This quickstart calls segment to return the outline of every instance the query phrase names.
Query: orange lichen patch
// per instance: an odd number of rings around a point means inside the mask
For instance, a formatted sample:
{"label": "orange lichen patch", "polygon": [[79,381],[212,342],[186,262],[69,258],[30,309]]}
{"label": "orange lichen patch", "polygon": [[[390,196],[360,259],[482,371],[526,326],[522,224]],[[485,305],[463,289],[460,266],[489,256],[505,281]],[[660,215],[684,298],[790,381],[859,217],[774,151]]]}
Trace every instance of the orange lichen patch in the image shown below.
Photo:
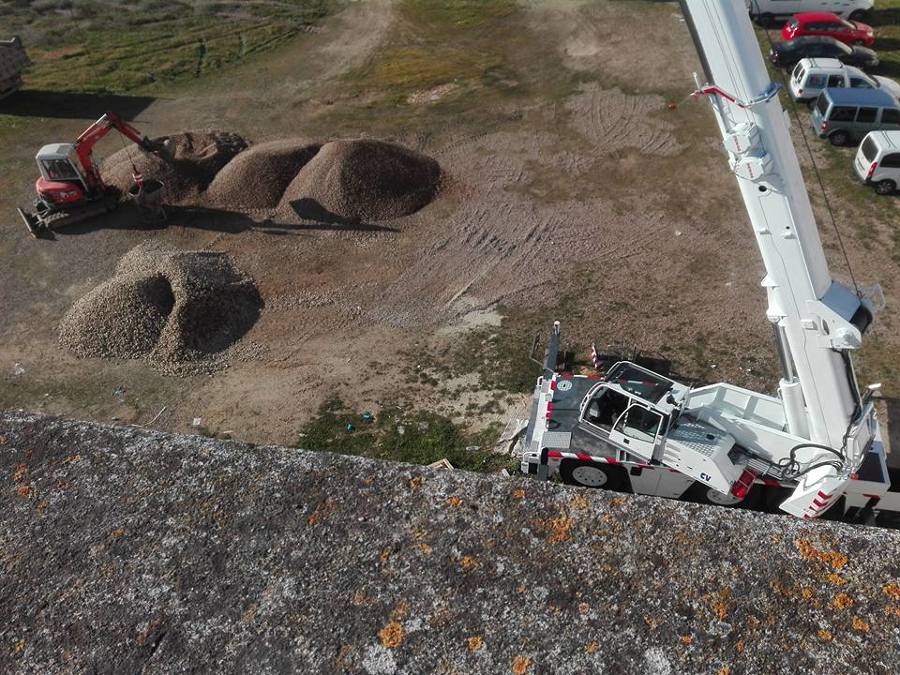
{"label": "orange lichen patch", "polygon": [[599,649],[599,644],[595,641],[591,641],[585,645],[584,650],[587,654],[592,654],[596,653]]}
{"label": "orange lichen patch", "polygon": [[570,536],[570,531],[574,524],[574,520],[564,515],[560,515],[550,521],[551,535],[549,539],[551,543],[560,543],[569,540]]}
{"label": "orange lichen patch", "polygon": [[476,567],[480,564],[477,559],[471,556],[464,556],[461,560],[460,564],[463,568],[468,570]]}
{"label": "orange lichen patch", "polygon": [[468,637],[467,642],[467,646],[470,652],[474,652],[478,651],[483,648],[483,640],[481,636],[476,636]]}
{"label": "orange lichen patch", "polygon": [[409,604],[405,601],[401,600],[391,613],[391,619],[396,622],[401,621],[407,617],[409,613]]}
{"label": "orange lichen patch", "polygon": [[525,496],[525,490],[521,488],[515,490],[512,494],[515,499],[523,499]]}
{"label": "orange lichen patch", "polygon": [[318,505],[313,513],[307,518],[308,525],[315,526],[325,518],[334,509],[335,501],[329,498],[327,498]]}
{"label": "orange lichen patch", "polygon": [[717,597],[712,601],[712,609],[719,621],[723,621],[727,616],[730,610],[730,599],[731,591],[728,589],[724,589],[719,592]]}
{"label": "orange lichen patch", "polygon": [[400,646],[403,642],[405,638],[405,630],[399,622],[393,621],[386,625],[379,631],[378,636],[383,646],[390,649],[394,649]]}
{"label": "orange lichen patch", "polygon": [[26,477],[28,472],[28,468],[26,464],[22,463],[15,464],[13,475],[13,480],[16,482],[21,482]]}
{"label": "orange lichen patch", "polygon": [[461,498],[455,495],[448,497],[447,502],[450,506],[455,508],[460,506],[462,502]]}
{"label": "orange lichen patch", "polygon": [[847,556],[841,553],[834,551],[821,551],[815,548],[808,540],[802,539],[797,539],[795,544],[802,556],[807,559],[820,561],[829,565],[835,569],[841,569],[847,564],[848,560]]}
{"label": "orange lichen patch", "polygon": [[854,601],[852,597],[845,593],[839,593],[833,598],[832,604],[835,608],[840,609],[844,609],[853,605]]}
{"label": "orange lichen patch", "polygon": [[693,642],[694,639],[692,635],[681,635],[680,638],[681,643],[686,646],[690,646]]}
{"label": "orange lichen patch", "polygon": [[736,644],[735,646],[735,650],[736,650],[738,654],[743,654],[743,653],[745,649],[745,644],[743,640],[739,640]]}
{"label": "orange lichen patch", "polygon": [[371,603],[372,599],[361,589],[355,591],[352,597],[351,601],[353,605],[358,606],[362,606]]}
{"label": "orange lichen patch", "polygon": [[731,671],[729,666],[722,666],[717,672],[718,675],[730,675]]}
{"label": "orange lichen patch", "polygon": [[526,673],[530,672],[533,666],[533,662],[531,658],[520,655],[514,658],[511,666],[511,670],[514,675],[525,675]]}
{"label": "orange lichen patch", "polygon": [[421,476],[416,476],[408,481],[409,487],[414,490],[418,489],[422,484],[424,482],[424,478]]}
{"label": "orange lichen patch", "polygon": [[825,629],[820,629],[818,632],[818,637],[822,640],[827,642],[832,640],[833,636],[831,632]]}
{"label": "orange lichen patch", "polygon": [[14,644],[12,652],[14,656],[18,657],[25,651],[26,641],[23,639],[18,639]]}
{"label": "orange lichen patch", "polygon": [[589,504],[587,499],[581,494],[577,494],[572,500],[571,503],[572,507],[578,509],[586,509]]}
{"label": "orange lichen patch", "polygon": [[646,625],[648,625],[651,629],[655,629],[659,625],[659,621],[655,618],[646,614],[643,618]]}
{"label": "orange lichen patch", "polygon": [[883,593],[892,599],[900,602],[900,584],[892,582],[882,587]]}
{"label": "orange lichen patch", "polygon": [[40,513],[47,509],[49,505],[49,501],[45,499],[46,500],[43,500],[39,501],[36,507]]}
{"label": "orange lichen patch", "polygon": [[612,506],[620,506],[626,503],[627,502],[627,498],[625,497],[619,496],[614,498],[610,501],[610,502]]}
{"label": "orange lichen patch", "polygon": [[424,542],[421,542],[416,545],[419,551],[426,555],[430,555],[434,549],[430,545]]}
{"label": "orange lichen patch", "polygon": [[255,621],[258,609],[257,605],[253,603],[248,609],[243,612],[242,618],[245,623],[252,623]]}
{"label": "orange lichen patch", "polygon": [[585,614],[589,612],[590,608],[589,604],[585,602],[581,602],[578,606],[578,610],[580,614]]}
{"label": "orange lichen patch", "polygon": [[833,572],[826,575],[825,579],[834,585],[840,586],[844,585],[848,583],[847,579]]}
{"label": "orange lichen patch", "polygon": [[870,625],[859,617],[855,615],[852,620],[852,625],[855,630],[867,633],[870,631]]}
{"label": "orange lichen patch", "polygon": [[81,455],[79,454],[74,454],[67,456],[64,460],[64,462],[72,464],[72,463],[76,463],[81,460]]}
{"label": "orange lichen patch", "polygon": [[33,494],[33,488],[28,485],[21,485],[17,487],[16,491],[19,496],[25,498],[30,498]]}
{"label": "orange lichen patch", "polygon": [[896,616],[896,617],[900,618],[900,606],[885,607],[885,612],[890,615]]}
{"label": "orange lichen patch", "polygon": [[807,587],[803,587],[800,592],[801,592],[801,596],[805,599],[810,599],[813,595],[813,590]]}
{"label": "orange lichen patch", "polygon": [[389,548],[383,548],[379,556],[381,562],[386,562],[391,556],[391,549]]}
{"label": "orange lichen patch", "polygon": [[112,530],[111,536],[114,538],[119,538],[123,537],[126,533],[126,530],[123,528],[118,528],[113,531]]}

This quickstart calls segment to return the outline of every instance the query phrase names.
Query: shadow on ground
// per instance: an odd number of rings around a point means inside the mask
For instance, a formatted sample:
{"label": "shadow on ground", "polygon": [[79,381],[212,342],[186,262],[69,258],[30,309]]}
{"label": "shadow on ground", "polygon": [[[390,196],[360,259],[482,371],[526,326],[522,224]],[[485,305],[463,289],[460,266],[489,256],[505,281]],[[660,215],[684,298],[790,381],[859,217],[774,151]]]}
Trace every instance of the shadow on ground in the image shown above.
{"label": "shadow on ground", "polygon": [[114,111],[125,118],[132,119],[156,100],[154,97],[107,94],[71,93],[23,89],[0,102],[0,114],[27,117],[40,117],[82,119],[96,119],[108,111]]}
{"label": "shadow on ground", "polygon": [[204,207],[178,206],[165,206],[167,218],[162,222],[151,222],[143,218],[141,213],[134,205],[124,204],[114,212],[88,220],[63,227],[44,237],[50,239],[60,236],[88,234],[99,230],[120,229],[152,230],[156,229],[187,228],[233,234],[251,230],[273,235],[311,236],[316,231],[397,232],[396,228],[368,223],[326,222],[314,221],[303,223],[281,223],[270,220],[255,220],[242,212]]}

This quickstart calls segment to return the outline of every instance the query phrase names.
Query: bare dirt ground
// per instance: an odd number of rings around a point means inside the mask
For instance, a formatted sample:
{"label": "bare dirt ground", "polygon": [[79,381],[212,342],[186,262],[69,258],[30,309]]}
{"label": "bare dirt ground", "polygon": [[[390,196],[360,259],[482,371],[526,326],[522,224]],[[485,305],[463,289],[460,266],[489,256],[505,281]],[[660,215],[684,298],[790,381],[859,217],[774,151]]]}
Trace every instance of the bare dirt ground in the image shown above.
{"label": "bare dirt ground", "polygon": [[[407,218],[354,225],[279,222],[265,213],[242,215],[211,209],[172,208],[166,230],[137,230],[127,209],[57,235],[53,241],[32,241],[14,215],[14,206],[29,202],[35,150],[43,143],[74,137],[88,122],[81,116],[22,120],[0,135],[0,250],[6,263],[0,271],[0,403],[87,418],[145,423],[167,430],[189,430],[194,417],[208,430],[256,442],[292,443],[323,400],[337,395],[359,411],[396,403],[435,410],[481,425],[504,418],[522,407],[526,397],[502,387],[510,359],[526,360],[525,352],[507,353],[559,317],[571,346],[583,359],[592,339],[662,352],[692,379],[720,379],[771,390],[775,365],[759,282],[763,270],[708,110],[702,103],[665,106],[689,93],[697,57],[675,3],[553,1],[487,4],[483,16],[448,16],[421,3],[353,2],[314,31],[280,49],[225,73],[165,92],[134,123],[151,136],[205,128],[232,130],[255,142],[296,136],[318,143],[341,138],[373,137],[402,143],[439,161],[447,177],[436,201]],[[259,319],[232,352],[228,367],[209,376],[164,377],[143,362],[75,358],[56,341],[59,321],[77,299],[111,277],[119,257],[148,238],[181,249],[227,252],[255,282],[264,303]],[[877,211],[833,195],[843,218],[870,224],[847,235],[852,265],[869,279],[882,281],[889,300],[898,294],[890,245],[898,200],[879,200]],[[874,378],[896,352],[893,310],[887,310],[870,361]],[[838,277],[845,273],[832,234],[822,234]],[[474,364],[489,350],[496,361]]]}

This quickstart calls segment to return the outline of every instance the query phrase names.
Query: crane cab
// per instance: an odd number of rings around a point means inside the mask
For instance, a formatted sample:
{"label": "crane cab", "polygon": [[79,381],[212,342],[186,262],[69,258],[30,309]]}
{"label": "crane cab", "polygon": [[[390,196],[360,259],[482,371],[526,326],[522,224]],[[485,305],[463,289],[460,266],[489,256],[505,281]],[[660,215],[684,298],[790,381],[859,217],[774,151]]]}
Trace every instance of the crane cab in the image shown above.
{"label": "crane cab", "polygon": [[35,184],[35,188],[39,199],[52,207],[63,207],[80,204],[88,198],[90,192],[86,178],[80,167],[74,144],[68,143],[57,143],[43,146],[35,156],[40,175]]}

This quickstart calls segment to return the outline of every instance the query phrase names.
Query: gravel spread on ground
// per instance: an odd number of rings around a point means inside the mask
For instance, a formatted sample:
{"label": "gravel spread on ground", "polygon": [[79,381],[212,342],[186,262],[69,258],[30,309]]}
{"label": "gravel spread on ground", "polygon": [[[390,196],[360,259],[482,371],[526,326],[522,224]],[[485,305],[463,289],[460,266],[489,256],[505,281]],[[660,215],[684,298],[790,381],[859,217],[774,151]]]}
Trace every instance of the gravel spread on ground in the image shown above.
{"label": "gravel spread on ground", "polygon": [[899,665],[900,593],[897,532],[565,486],[521,477],[486,476],[289,448],[263,447],[9,412],[0,414],[0,540],[3,544],[0,602],[0,672],[247,673],[637,673],[656,675],[707,673],[896,673]]}
{"label": "gravel spread on ground", "polygon": [[120,261],[113,276],[77,301],[61,321],[59,332],[60,343],[80,357],[125,358],[146,358],[168,374],[189,374],[209,371],[224,364],[224,351],[243,336],[259,317],[262,301],[253,281],[239,270],[227,254],[199,251],[180,251],[153,244],[142,244],[125,255]]}
{"label": "gravel spread on ground", "polygon": [[206,198],[210,204],[230,209],[247,208],[252,209],[277,207],[285,190],[301,169],[319,151],[320,145],[310,143],[308,139],[281,139],[255,145],[241,152],[222,168],[207,188]]}
{"label": "gravel spread on ground", "polygon": [[300,171],[284,192],[279,209],[279,214],[288,219],[358,222],[387,220],[412,214],[431,202],[439,190],[442,170],[434,159],[399,145],[376,140],[362,139],[333,141],[325,144]]}
{"label": "gravel spread on ground", "polygon": [[151,139],[159,143],[168,142],[173,161],[168,162],[154,154],[148,153],[133,144],[118,151],[104,160],[101,166],[101,175],[106,183],[125,193],[133,183],[132,175],[135,169],[146,178],[153,178],[165,184],[165,202],[170,203],[188,203],[196,200],[199,193],[206,189],[218,172],[238,153],[248,147],[247,141],[239,135],[228,131],[213,130],[209,131],[193,131]]}

